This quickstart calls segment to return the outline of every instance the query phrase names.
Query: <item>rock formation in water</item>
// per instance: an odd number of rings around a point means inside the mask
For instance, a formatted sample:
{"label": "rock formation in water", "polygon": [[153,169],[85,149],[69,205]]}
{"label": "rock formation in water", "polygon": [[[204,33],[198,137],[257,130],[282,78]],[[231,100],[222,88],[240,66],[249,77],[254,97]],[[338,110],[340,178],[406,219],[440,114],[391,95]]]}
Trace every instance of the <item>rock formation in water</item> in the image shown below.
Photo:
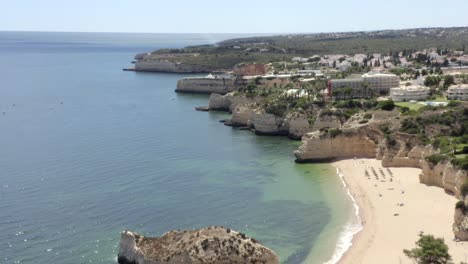
{"label": "rock formation in water", "polygon": [[232,112],[236,107],[242,104],[246,104],[254,102],[253,101],[253,99],[247,97],[242,95],[235,95],[235,93],[229,93],[225,95],[223,95],[216,93],[212,93],[210,96],[209,100],[209,104],[208,106],[210,110],[215,110]]}
{"label": "rock formation in water", "polygon": [[232,112],[232,118],[224,124],[236,127],[248,127],[255,131],[258,135],[273,135],[288,136],[294,139],[299,139],[306,133],[310,131],[310,125],[306,115],[297,111],[288,113],[283,117],[268,113],[265,110],[254,103],[254,99],[248,98],[244,96],[239,96],[232,93],[226,95],[212,94],[209,100],[209,106],[210,110],[220,110]]}
{"label": "rock formation in water", "polygon": [[251,263],[278,264],[279,260],[276,254],[271,250],[263,246],[254,239],[232,230],[221,227],[210,227],[202,229],[187,231],[171,231],[160,237],[153,238],[147,237],[128,231],[122,231],[118,259],[118,263],[123,264],[202,264],[206,263],[219,264]]}

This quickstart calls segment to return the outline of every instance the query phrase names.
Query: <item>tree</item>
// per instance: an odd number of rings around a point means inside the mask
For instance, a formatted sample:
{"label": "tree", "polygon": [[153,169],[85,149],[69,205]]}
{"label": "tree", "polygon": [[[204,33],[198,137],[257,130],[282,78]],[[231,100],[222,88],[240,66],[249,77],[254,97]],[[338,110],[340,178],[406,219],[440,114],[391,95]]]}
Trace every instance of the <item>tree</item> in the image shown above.
{"label": "tree", "polygon": [[448,67],[449,65],[449,61],[446,59],[445,59],[442,65],[445,67]]}
{"label": "tree", "polygon": [[432,235],[425,235],[422,233],[418,236],[420,237],[416,244],[417,247],[410,250],[403,250],[404,254],[415,261],[419,264],[446,264],[451,260],[451,256],[448,252],[448,247],[442,238],[436,238]]}
{"label": "tree", "polygon": [[387,101],[383,101],[379,102],[380,107],[382,110],[391,111],[395,108],[395,104],[394,103],[392,100],[385,100]]}
{"label": "tree", "polygon": [[447,88],[451,85],[455,84],[454,77],[451,75],[445,75],[444,78],[444,87]]}

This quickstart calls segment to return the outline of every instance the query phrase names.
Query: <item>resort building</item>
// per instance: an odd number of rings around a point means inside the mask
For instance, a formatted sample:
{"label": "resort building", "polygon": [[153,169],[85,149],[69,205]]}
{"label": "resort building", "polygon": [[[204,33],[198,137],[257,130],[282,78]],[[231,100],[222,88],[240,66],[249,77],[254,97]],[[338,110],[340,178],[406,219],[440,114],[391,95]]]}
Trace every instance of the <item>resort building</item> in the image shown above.
{"label": "resort building", "polygon": [[390,96],[393,101],[398,102],[406,101],[410,101],[414,100],[415,101],[424,100],[428,98],[430,94],[430,89],[427,87],[415,85],[411,86],[401,87],[390,88]]}
{"label": "resort building", "polygon": [[458,85],[450,86],[447,92],[447,96],[449,100],[468,100],[468,84],[462,84]]}
{"label": "resort building", "polygon": [[396,75],[392,74],[372,73],[367,73],[362,76],[364,82],[368,84],[371,89],[388,92],[390,88],[397,87],[399,86],[400,82],[400,78]]}
{"label": "resort building", "polygon": [[363,75],[359,78],[343,79],[335,79],[329,81],[329,94],[333,95],[333,90],[337,91],[341,89],[352,89],[350,97],[354,98],[365,97],[381,94],[385,94],[389,92],[390,88],[398,87],[400,83],[400,78],[397,76],[392,74],[372,73],[368,73]]}

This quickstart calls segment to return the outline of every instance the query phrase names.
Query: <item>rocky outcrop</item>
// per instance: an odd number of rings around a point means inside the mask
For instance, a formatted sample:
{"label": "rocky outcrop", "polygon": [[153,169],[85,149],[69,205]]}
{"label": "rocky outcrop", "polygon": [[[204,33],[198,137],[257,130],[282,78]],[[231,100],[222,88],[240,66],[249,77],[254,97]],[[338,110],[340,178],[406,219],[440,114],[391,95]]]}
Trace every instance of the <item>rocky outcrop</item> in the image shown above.
{"label": "rocky outcrop", "polygon": [[213,70],[212,68],[206,66],[198,65],[186,64],[168,61],[169,60],[161,60],[145,59],[145,55],[140,55],[140,60],[136,61],[135,66],[135,71],[154,72],[178,73],[207,73]]}
{"label": "rocky outcrop", "polygon": [[283,122],[283,129],[287,131],[290,138],[297,139],[301,139],[303,135],[304,135],[310,131],[310,125],[306,115],[296,112],[292,112],[288,114],[287,114]]}
{"label": "rocky outcrop", "polygon": [[194,77],[192,78],[185,78],[178,80],[177,85],[176,92],[189,93],[212,94],[212,93],[225,94],[235,91],[237,88],[235,84],[235,79],[231,78],[204,78]]}
{"label": "rocky outcrop", "polygon": [[463,200],[459,202],[456,206],[454,218],[453,231],[456,238],[464,241],[468,241],[468,217],[467,213],[468,203],[468,196],[466,196]]}
{"label": "rocky outcrop", "polygon": [[263,246],[254,239],[232,230],[220,227],[210,227],[199,230],[183,231],[172,231],[167,233],[160,237],[152,238],[147,237],[128,231],[122,232],[118,257],[118,263],[123,264],[199,264],[211,263],[216,264],[253,263],[278,264],[279,260],[276,254],[271,250]]}
{"label": "rocky outcrop", "polygon": [[261,109],[257,109],[253,111],[251,124],[257,134],[262,135],[287,135],[287,131],[283,125],[283,118],[276,116],[272,114],[268,113]]}
{"label": "rocky outcrop", "polygon": [[263,135],[268,135],[287,136],[293,139],[299,139],[306,133],[310,131],[310,127],[306,115],[298,112],[290,112],[285,117],[281,117],[268,113],[264,110],[255,106],[255,104],[239,104],[232,112],[232,116],[229,124],[233,126],[244,127],[250,127],[254,130],[256,134]]}
{"label": "rocky outcrop", "polygon": [[255,111],[252,105],[245,104],[241,104],[237,106],[236,106],[232,112],[231,120],[230,121],[232,126],[235,126],[253,127],[252,122]]}
{"label": "rocky outcrop", "polygon": [[468,241],[468,217],[464,212],[462,209],[457,208],[456,210],[455,208],[455,214],[454,218],[453,231],[456,238],[464,241]]}
{"label": "rocky outcrop", "polygon": [[242,104],[247,104],[253,102],[253,99],[246,97],[247,96],[236,95],[233,93],[229,93],[225,95],[222,95],[218,93],[212,93],[210,96],[209,100],[209,104],[208,106],[210,110],[214,110],[227,111],[231,112],[238,106]]}
{"label": "rocky outcrop", "polygon": [[210,95],[209,104],[209,110],[215,110],[228,111],[232,113],[231,119],[224,124],[236,127],[246,127],[250,128],[260,135],[277,135],[288,136],[293,139],[299,139],[306,133],[310,131],[310,126],[306,115],[298,112],[290,112],[285,117],[281,117],[268,113],[263,109],[254,103],[254,99],[232,93],[222,95],[214,93]]}
{"label": "rocky outcrop", "polygon": [[336,116],[334,115],[325,115],[321,116],[319,115],[314,122],[313,126],[312,127],[312,131],[320,130],[326,128],[341,128],[342,124],[341,120]]}
{"label": "rocky outcrop", "polygon": [[317,162],[338,159],[352,158],[356,157],[361,158],[375,158],[377,153],[377,143],[367,135],[364,130],[349,130],[337,135],[333,135],[326,131],[314,131],[303,136],[302,140],[302,144],[294,153],[297,162]]}

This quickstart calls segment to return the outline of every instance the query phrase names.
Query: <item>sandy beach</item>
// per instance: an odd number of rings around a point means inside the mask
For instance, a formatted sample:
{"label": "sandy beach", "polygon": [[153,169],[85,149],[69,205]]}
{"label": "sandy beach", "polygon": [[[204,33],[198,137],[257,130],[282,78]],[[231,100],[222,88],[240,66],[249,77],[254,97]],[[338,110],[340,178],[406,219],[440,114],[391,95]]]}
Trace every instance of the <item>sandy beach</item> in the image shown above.
{"label": "sandy beach", "polygon": [[453,237],[452,226],[454,214],[454,206],[458,199],[445,193],[443,189],[436,187],[432,187],[419,183],[420,169],[412,168],[383,168],[379,160],[371,159],[341,160],[332,164],[340,170],[351,193],[360,207],[359,213],[363,229],[353,239],[353,244],[340,261],[340,264],[358,263],[362,264],[413,263],[403,253],[403,249],[413,248],[420,232],[444,238],[454,262],[459,263],[468,259],[468,242],[454,242]]}

